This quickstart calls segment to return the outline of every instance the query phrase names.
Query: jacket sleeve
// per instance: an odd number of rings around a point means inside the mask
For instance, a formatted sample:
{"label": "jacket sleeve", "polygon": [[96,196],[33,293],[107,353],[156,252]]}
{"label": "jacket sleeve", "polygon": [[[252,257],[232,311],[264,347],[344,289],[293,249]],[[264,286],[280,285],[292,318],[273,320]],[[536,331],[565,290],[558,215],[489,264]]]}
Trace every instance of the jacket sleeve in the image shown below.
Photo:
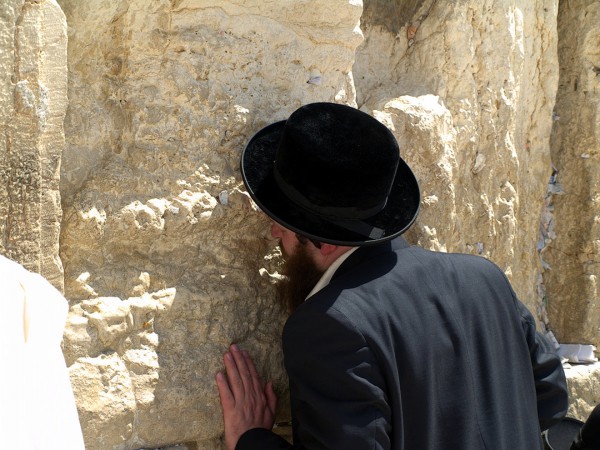
{"label": "jacket sleeve", "polygon": [[342,450],[363,449],[381,450],[390,448],[391,412],[383,389],[385,383],[372,352],[364,338],[342,314],[330,310],[325,313],[300,307],[289,319],[284,329],[283,342],[286,369],[289,377],[294,441],[294,446],[271,431],[264,429],[249,430],[239,440],[236,450],[272,450],[281,449]]}
{"label": "jacket sleeve", "polygon": [[390,449],[391,411],[385,392],[385,382],[373,351],[363,336],[344,315],[331,308],[325,311],[311,308],[299,308],[286,324],[283,336],[285,363],[289,378],[294,434],[294,442],[304,448],[317,449],[377,449]]}
{"label": "jacket sleeve", "polygon": [[541,430],[544,431],[557,423],[566,415],[568,407],[568,393],[566,379],[560,359],[551,342],[536,330],[535,322],[530,312],[522,303],[517,300],[517,307],[521,316],[522,325],[528,343],[536,389],[538,416]]}
{"label": "jacket sleeve", "polygon": [[280,450],[293,448],[293,446],[284,439],[270,430],[263,428],[255,428],[244,433],[240,438],[236,446],[236,450]]}

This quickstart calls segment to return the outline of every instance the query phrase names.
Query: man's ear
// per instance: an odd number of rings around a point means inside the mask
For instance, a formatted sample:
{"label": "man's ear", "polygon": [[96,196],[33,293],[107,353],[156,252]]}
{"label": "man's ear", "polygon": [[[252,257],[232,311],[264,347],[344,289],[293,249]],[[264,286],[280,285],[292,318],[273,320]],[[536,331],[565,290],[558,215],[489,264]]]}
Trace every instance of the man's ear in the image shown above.
{"label": "man's ear", "polygon": [[325,243],[321,243],[321,247],[319,250],[321,255],[324,256],[328,256],[335,252],[336,252],[339,247],[339,246],[331,244]]}
{"label": "man's ear", "polygon": [[324,270],[331,266],[332,263],[337,260],[337,258],[351,249],[353,247],[349,247],[323,243],[321,243],[321,248],[316,249],[318,253],[314,253],[314,260],[318,267]]}

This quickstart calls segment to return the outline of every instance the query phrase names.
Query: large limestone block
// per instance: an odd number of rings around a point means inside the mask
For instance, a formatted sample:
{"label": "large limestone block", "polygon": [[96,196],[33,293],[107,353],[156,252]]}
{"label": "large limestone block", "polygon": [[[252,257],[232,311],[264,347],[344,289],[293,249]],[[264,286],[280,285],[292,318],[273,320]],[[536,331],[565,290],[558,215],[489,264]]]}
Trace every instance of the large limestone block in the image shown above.
{"label": "large limestone block", "polygon": [[422,213],[408,237],[426,248],[480,254],[496,262],[509,276],[520,298],[534,311],[541,305],[537,290],[540,268],[536,244],[544,194],[551,171],[548,139],[552,123],[552,111],[558,76],[556,49],[556,24],[557,4],[552,2],[534,3],[527,1],[458,2],[365,0],[365,13],[362,24],[366,40],[359,49],[353,71],[359,106],[390,124],[402,145],[401,153],[415,169],[423,189]]}
{"label": "large limestone block", "polygon": [[555,195],[551,199],[553,233],[543,256],[549,267],[544,274],[551,325],[560,341],[567,343],[593,343],[600,349],[600,104],[600,2],[596,1],[560,2],[558,21],[560,74],[551,144],[553,165],[556,169]]}
{"label": "large limestone block", "polygon": [[469,217],[460,217],[464,192],[456,188],[457,180],[460,176],[456,152],[456,134],[451,113],[442,103],[438,96],[425,95],[418,97],[404,96],[387,101],[375,109],[374,116],[392,130],[400,146],[403,158],[409,161],[421,186],[422,203],[417,223],[407,236],[418,241],[421,246],[439,251],[448,251],[448,244],[452,245],[453,249],[471,253],[481,253],[485,250],[483,243],[461,235],[461,229],[456,223]]}
{"label": "large limestone block", "polygon": [[575,365],[565,368],[565,374],[566,374],[570,400],[568,416],[576,418],[580,420],[585,421],[595,406],[600,403],[600,363],[596,363],[589,365]]}
{"label": "large limestone block", "polygon": [[[268,225],[242,188],[238,167],[240,154],[247,139],[267,123],[284,118],[303,103],[321,100],[355,103],[351,71],[355,50],[363,38],[358,25],[362,9],[360,3],[344,1],[270,2],[122,0],[113,2],[61,0],[69,24],[69,109],[66,120],[67,142],[61,173],[64,213],[60,250],[65,267],[65,294],[72,304],[64,345],[82,415],[91,419],[82,422],[87,450],[128,449],[197,441],[202,448],[219,448],[223,424],[213,375],[222,368],[222,354],[232,341],[251,351],[263,376],[274,381],[282,403],[278,420],[287,421],[286,404],[287,379],[282,368],[279,339],[284,313],[275,301],[273,282],[280,261],[268,232]],[[129,400],[112,414],[91,416],[111,399],[99,388],[110,369],[125,377],[115,392]]]}
{"label": "large limestone block", "polygon": [[90,438],[89,433],[97,428],[99,423],[104,433],[92,436],[96,444],[93,448],[114,448],[132,435],[136,403],[131,378],[123,362],[114,354],[102,355],[95,358],[88,357],[82,358],[72,365],[69,370],[74,393],[76,397],[79,416],[81,422],[87,449]]}
{"label": "large limestone block", "polygon": [[[136,148],[143,152],[152,172],[173,161],[170,154],[179,152],[183,143],[195,142],[197,147],[213,146],[215,158],[220,160],[230,147],[237,150],[249,133],[269,121],[282,118],[305,102],[327,100],[354,103],[355,95],[350,71],[356,46],[363,40],[358,21],[362,10],[359,2],[340,0],[325,2],[314,0],[300,2],[289,0],[277,2],[277,7],[261,1],[121,0],[108,2],[98,1],[59,0],[70,23],[69,68],[69,86],[70,108],[65,124],[68,142],[62,169],[61,190],[66,197],[72,196],[92,174],[117,155],[131,159]],[[170,153],[161,156],[154,150],[160,145]],[[209,117],[219,117],[218,124]]]}
{"label": "large limestone block", "polygon": [[59,256],[59,239],[61,215],[59,184],[60,161],[64,146],[63,122],[67,106],[67,37],[65,16],[55,0],[8,0],[0,3],[0,134],[0,248],[0,252],[19,262],[29,269],[43,275],[57,287],[63,288],[62,266]]}

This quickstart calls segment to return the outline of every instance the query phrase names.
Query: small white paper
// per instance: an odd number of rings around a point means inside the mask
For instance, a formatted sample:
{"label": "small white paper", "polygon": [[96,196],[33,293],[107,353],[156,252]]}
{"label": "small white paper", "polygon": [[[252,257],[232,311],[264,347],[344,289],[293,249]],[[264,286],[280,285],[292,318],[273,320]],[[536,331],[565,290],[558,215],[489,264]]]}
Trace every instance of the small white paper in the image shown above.
{"label": "small white paper", "polygon": [[598,359],[594,354],[596,347],[592,345],[582,344],[560,344],[558,351],[558,355],[562,358],[566,359],[570,363],[593,363],[598,361]]}

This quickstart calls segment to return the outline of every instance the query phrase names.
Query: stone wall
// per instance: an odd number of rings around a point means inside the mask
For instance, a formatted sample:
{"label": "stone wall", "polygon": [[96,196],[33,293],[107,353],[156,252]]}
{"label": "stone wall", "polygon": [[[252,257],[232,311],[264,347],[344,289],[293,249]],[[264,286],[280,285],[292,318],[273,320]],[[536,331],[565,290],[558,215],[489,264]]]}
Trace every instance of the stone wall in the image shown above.
{"label": "stone wall", "polygon": [[52,1],[8,0],[0,4],[0,236],[0,252],[31,270],[42,274],[58,288],[62,288],[63,282],[62,266],[59,256],[59,239],[61,215],[59,184],[60,163],[65,144],[63,126],[67,102],[67,37],[65,17],[57,3]]}
{"label": "stone wall", "polygon": [[[508,275],[521,299],[562,339],[598,342],[597,242],[598,102],[598,1],[585,0],[585,8],[569,8],[570,2],[397,0],[280,0],[277,5],[259,0],[57,0],[65,15],[53,0],[11,0],[0,7],[0,123],[5,131],[0,143],[0,249],[63,286],[71,307],[63,344],[88,450],[151,448],[192,441],[201,449],[221,448],[222,419],[214,377],[228,344],[235,341],[255,355],[260,373],[274,381],[280,398],[278,421],[287,422],[286,381],[278,338],[285,316],[273,298],[280,258],[265,221],[244,191],[238,168],[239,155],[251,134],[312,100],[354,104],[391,127],[423,187],[422,213],[407,239],[427,248],[480,254],[497,262]],[[598,401],[597,374],[579,370],[572,386],[576,414],[582,417]],[[586,324],[578,335],[569,321]],[[65,56],[65,16],[68,27],[68,52]],[[65,114],[68,64],[68,108]]]}
{"label": "stone wall", "polygon": [[416,171],[422,185],[423,204],[418,223],[407,236],[426,248],[480,254],[493,260],[508,274],[521,300],[534,310],[540,302],[536,287],[540,271],[536,243],[544,190],[551,173],[549,139],[558,73],[556,24],[558,4],[549,2],[532,3],[528,1],[506,2],[439,2],[429,1],[397,3],[397,11],[377,12],[391,3],[383,1],[365,2],[364,43],[359,49],[354,71],[359,106],[384,121],[395,131],[403,155]]}
{"label": "stone wall", "polygon": [[251,350],[266,377],[274,379],[283,400],[281,420],[285,420],[285,381],[278,342],[283,315],[273,299],[272,278],[277,260],[266,224],[243,190],[237,163],[246,140],[263,125],[284,118],[303,103],[322,99],[353,103],[352,63],[361,35],[358,24],[362,8],[347,2],[281,1],[276,9],[260,1],[233,2],[120,0],[114,2],[65,0],[61,2],[69,24],[69,109],[65,122],[67,141],[61,174],[64,217],[61,236],[61,254],[65,267],[65,293],[73,305],[64,343],[89,449],[133,448],[199,440],[203,449],[219,443],[222,416],[213,375],[222,367],[222,355],[231,341]]}
{"label": "stone wall", "polygon": [[558,36],[559,36],[560,76],[554,115],[555,120],[551,138],[552,160],[555,171],[555,188],[549,200],[552,210],[552,233],[543,256],[548,268],[544,275],[550,320],[561,342],[582,343],[593,343],[600,349],[600,148],[600,5],[598,1],[587,1],[577,2],[560,2]]}

